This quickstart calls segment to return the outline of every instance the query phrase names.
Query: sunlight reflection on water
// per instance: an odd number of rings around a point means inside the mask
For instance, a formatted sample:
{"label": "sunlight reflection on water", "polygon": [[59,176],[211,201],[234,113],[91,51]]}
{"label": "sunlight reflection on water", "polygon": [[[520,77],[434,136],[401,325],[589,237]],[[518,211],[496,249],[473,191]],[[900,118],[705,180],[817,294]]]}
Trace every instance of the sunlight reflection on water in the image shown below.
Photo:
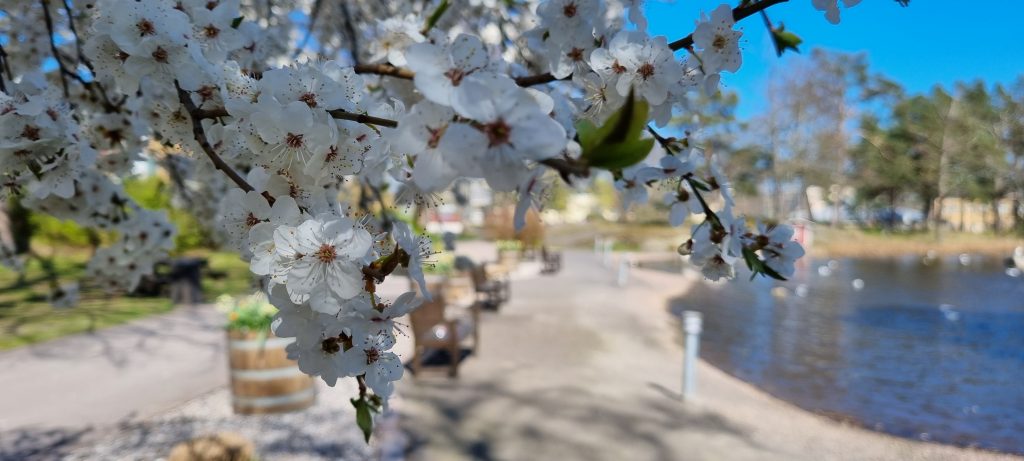
{"label": "sunlight reflection on water", "polygon": [[[1024,453],[1024,329],[1024,279],[1008,275],[1000,260],[965,255],[927,260],[912,256],[883,260],[807,260],[791,282],[780,283],[759,279],[748,283],[749,274],[739,274],[728,291],[711,284],[698,284],[690,293],[673,302],[673,311],[696,310],[704,313],[703,357],[722,369],[804,408],[860,423],[864,426],[906,437]],[[679,263],[666,264],[664,269],[679,272]]]}

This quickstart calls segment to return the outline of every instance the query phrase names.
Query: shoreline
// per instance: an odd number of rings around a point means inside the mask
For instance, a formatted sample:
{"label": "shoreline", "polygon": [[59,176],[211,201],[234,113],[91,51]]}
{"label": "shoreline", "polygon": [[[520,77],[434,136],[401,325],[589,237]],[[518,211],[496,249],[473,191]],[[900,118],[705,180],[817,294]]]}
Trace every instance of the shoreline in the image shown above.
{"label": "shoreline", "polygon": [[[805,408],[771,393],[713,364],[705,358],[698,357],[698,379],[701,384],[697,392],[700,399],[701,390],[708,387],[729,387],[739,391],[745,401],[720,402],[708,406],[729,415],[735,411],[730,406],[756,408],[735,409],[736,413],[751,414],[763,417],[758,406],[770,411],[768,418],[777,419],[801,419],[800,425],[806,425],[809,431],[833,432],[826,437],[842,439],[856,438],[864,439],[861,444],[875,448],[890,446],[897,451],[882,454],[881,459],[956,459],[989,460],[1024,460],[1024,454],[1013,453],[984,448],[959,445],[937,441],[928,441],[905,437],[874,429],[847,415],[826,413]],[[660,312],[672,320],[676,331],[673,340],[675,347],[683,348],[683,338],[679,331],[680,319],[671,312],[672,300],[685,297],[694,283],[700,283],[700,274],[689,268],[678,274],[651,269],[636,267],[632,270],[637,278],[664,279],[668,276],[677,278],[681,276],[687,279],[683,290],[675,290],[665,297],[665,307]],[[646,252],[633,254],[634,262],[665,261],[664,254]],[[724,404],[727,408],[719,408],[719,404]],[[907,452],[903,456],[897,452]],[[867,458],[880,459],[873,456]]]}

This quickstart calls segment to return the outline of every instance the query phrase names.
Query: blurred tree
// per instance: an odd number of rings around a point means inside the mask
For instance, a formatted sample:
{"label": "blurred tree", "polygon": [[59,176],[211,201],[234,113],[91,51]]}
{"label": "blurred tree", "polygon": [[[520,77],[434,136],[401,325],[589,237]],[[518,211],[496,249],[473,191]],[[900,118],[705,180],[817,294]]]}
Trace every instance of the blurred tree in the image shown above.
{"label": "blurred tree", "polygon": [[1020,76],[1014,83],[1007,87],[997,85],[994,92],[995,103],[998,115],[997,136],[1006,155],[1007,168],[1003,171],[1007,189],[1013,192],[1013,227],[1017,233],[1024,234],[1024,209],[1021,201],[1024,196],[1024,76]]}

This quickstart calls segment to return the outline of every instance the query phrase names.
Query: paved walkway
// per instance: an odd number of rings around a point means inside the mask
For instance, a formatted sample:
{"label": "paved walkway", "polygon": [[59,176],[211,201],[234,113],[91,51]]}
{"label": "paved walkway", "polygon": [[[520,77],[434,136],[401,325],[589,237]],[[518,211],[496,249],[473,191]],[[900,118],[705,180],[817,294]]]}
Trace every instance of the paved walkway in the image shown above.
{"label": "paved walkway", "polygon": [[679,400],[682,350],[678,322],[668,315],[668,299],[683,294],[695,278],[636,269],[626,288],[615,286],[615,270],[602,267],[597,257],[587,253],[569,252],[560,275],[516,281],[511,304],[482,320],[482,345],[476,356],[468,357],[458,380],[450,380],[440,373],[401,382],[396,407],[401,414],[400,425],[409,438],[408,456],[413,460],[816,460],[923,460],[1016,459],[1011,457],[901,439],[841,424],[797,409],[729,376],[705,363],[699,364],[698,399],[684,403]]}
{"label": "paved walkway", "polygon": [[180,307],[168,314],[146,318],[135,322],[0,353],[0,460],[16,460],[38,458],[53,459],[65,448],[86,439],[99,430],[121,423],[150,417],[227,383],[226,358],[224,350],[223,315],[208,306]]}

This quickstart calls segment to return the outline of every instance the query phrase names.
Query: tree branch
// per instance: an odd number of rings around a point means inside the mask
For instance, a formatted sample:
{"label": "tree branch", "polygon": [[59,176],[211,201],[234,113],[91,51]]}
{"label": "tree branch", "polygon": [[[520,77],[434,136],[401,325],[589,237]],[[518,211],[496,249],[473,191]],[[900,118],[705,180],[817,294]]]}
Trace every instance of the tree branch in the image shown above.
{"label": "tree branch", "polygon": [[[790,0],[763,0],[758,2],[738,7],[732,10],[734,21],[739,21],[766,9],[777,4],[787,2]],[[548,83],[559,80],[549,73],[515,78],[517,84],[524,87],[529,86]],[[693,34],[691,33],[685,37],[670,43],[668,47],[674,51],[691,48],[693,44]]]}
{"label": "tree branch", "polygon": [[70,99],[70,94],[66,74],[72,73],[65,68],[56,44],[54,37],[55,33],[53,21],[48,7],[47,0],[40,0],[40,5],[43,10],[45,23],[48,33],[49,44],[54,58],[58,66],[63,92],[65,99]]}
{"label": "tree branch", "polygon": [[369,124],[394,128],[398,126],[398,121],[362,114],[349,112],[338,109],[334,110],[328,111],[332,118],[352,121],[365,124]]}
{"label": "tree branch", "polygon": [[[777,4],[788,2],[790,0],[762,0],[755,3],[748,4],[744,6],[739,6],[732,10],[733,19],[737,22]],[[685,37],[670,43],[669,47],[674,51],[691,48],[693,44],[693,34],[691,33]]]}
{"label": "tree branch", "polygon": [[[226,163],[215,151],[209,142],[202,124],[201,110],[197,108],[191,99],[189,93],[181,88],[176,80],[175,85],[178,95],[179,100],[188,113],[192,123],[192,129],[194,138],[202,150],[206,154],[217,169],[220,170],[240,188],[247,193],[256,190],[243,178]],[[262,194],[269,204],[274,205],[275,199],[270,194],[265,191]]]}
{"label": "tree branch", "polygon": [[354,71],[358,74],[373,74],[405,79],[411,79],[414,77],[414,73],[410,69],[397,67],[390,64],[381,63],[379,64],[361,64],[354,66]]}
{"label": "tree branch", "polygon": [[[327,111],[333,118],[337,119],[353,121],[359,123],[375,125],[395,128],[399,125],[397,121],[363,114],[349,112],[339,109]],[[230,116],[227,110],[222,107],[216,107],[209,109],[205,109],[195,108],[195,110],[190,110],[190,114],[195,118],[200,119],[211,119]]]}
{"label": "tree branch", "polygon": [[583,161],[566,157],[555,157],[542,160],[538,162],[558,172],[561,177],[567,184],[571,183],[571,177],[577,177],[584,178],[589,177],[590,173],[589,166]]}
{"label": "tree branch", "polygon": [[348,7],[348,2],[343,0],[340,4],[340,9],[343,16],[346,33],[349,37],[349,48],[353,64],[358,67],[361,62],[359,54],[359,38],[355,29],[351,12]]}

